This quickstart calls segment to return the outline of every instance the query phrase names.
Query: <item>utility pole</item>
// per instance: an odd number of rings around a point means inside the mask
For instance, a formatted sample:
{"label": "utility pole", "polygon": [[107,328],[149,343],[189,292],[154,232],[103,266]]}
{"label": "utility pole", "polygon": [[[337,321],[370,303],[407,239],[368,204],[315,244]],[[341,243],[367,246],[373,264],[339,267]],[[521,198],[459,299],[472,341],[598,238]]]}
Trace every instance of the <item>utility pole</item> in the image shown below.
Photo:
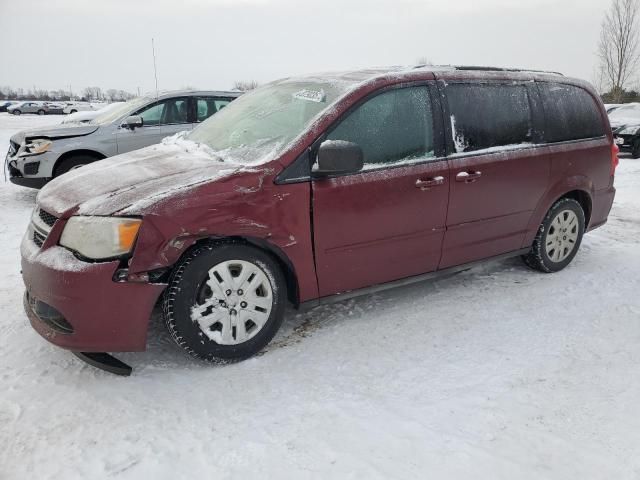
{"label": "utility pole", "polygon": [[153,59],[154,71],[155,81],[156,97],[156,101],[158,98],[158,82],[157,75],[156,60],[154,43],[154,39],[152,36],[152,47]]}

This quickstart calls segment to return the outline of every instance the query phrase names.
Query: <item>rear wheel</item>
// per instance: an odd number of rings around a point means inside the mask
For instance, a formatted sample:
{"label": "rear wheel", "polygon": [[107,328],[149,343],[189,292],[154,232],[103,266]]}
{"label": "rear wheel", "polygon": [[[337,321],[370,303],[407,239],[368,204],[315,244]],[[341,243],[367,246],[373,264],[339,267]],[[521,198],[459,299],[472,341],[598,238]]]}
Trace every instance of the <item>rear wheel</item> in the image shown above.
{"label": "rear wheel", "polygon": [[89,155],[78,155],[66,158],[60,162],[56,167],[54,173],[54,179],[70,171],[84,166],[97,160],[97,158]]}
{"label": "rear wheel", "polygon": [[14,109],[12,113],[15,115],[21,115],[22,112],[21,111],[16,109],[15,111]]}
{"label": "rear wheel", "polygon": [[573,260],[580,246],[585,227],[585,216],[581,204],[574,199],[562,198],[554,204],[545,217],[534,240],[531,251],[523,257],[524,262],[531,268],[547,273],[556,272],[563,269]]}
{"label": "rear wheel", "polygon": [[72,114],[77,112],[77,110],[73,109],[69,112]]}
{"label": "rear wheel", "polygon": [[254,355],[267,345],[278,330],[283,321],[286,295],[286,282],[278,265],[267,253],[246,244],[210,242],[194,248],[184,256],[174,270],[163,299],[163,312],[166,325],[175,342],[194,357],[214,362],[226,362],[237,361]]}

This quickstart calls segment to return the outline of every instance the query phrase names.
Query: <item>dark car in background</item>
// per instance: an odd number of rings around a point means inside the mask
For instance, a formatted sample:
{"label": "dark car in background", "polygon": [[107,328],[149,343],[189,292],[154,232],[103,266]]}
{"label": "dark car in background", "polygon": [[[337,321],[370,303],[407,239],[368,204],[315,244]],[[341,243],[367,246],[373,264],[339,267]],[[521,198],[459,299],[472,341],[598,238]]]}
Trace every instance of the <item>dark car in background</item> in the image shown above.
{"label": "dark car in background", "polygon": [[630,103],[619,107],[609,113],[609,117],[614,136],[614,140],[621,151],[631,153],[633,158],[640,158],[640,103]]}
{"label": "dark car in background", "polygon": [[8,107],[9,107],[18,102],[14,101],[0,101],[0,112],[7,112]]}
{"label": "dark car in background", "polygon": [[184,136],[79,169],[51,182],[38,195],[31,222],[21,246],[25,309],[34,328],[47,340],[93,363],[126,374],[131,371],[104,352],[145,350],[151,311],[160,299],[167,328],[178,345],[197,358],[220,362],[237,361],[255,354],[267,345],[282,323],[286,303],[308,307],[457,272],[483,260],[521,256],[528,267],[547,273],[563,270],[577,254],[584,233],[605,224],[613,201],[617,151],[602,102],[590,84],[556,74],[457,67],[377,69],[283,79],[249,92]]}

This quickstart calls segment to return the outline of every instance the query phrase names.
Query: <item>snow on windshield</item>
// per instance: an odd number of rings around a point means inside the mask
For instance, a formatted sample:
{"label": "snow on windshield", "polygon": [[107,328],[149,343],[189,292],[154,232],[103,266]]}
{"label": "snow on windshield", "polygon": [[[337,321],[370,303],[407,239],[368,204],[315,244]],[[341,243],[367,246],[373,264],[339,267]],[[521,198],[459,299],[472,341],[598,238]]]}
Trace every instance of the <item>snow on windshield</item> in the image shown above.
{"label": "snow on windshield", "polygon": [[220,158],[245,164],[261,164],[274,159],[318,117],[354,86],[355,82],[344,79],[296,79],[281,81],[267,85],[244,95],[200,125],[187,136],[190,141],[206,144]]}
{"label": "snow on windshield", "polygon": [[640,104],[633,104],[620,107],[610,113],[609,117],[611,122],[616,124],[629,123],[635,123],[640,124]]}
{"label": "snow on windshield", "polygon": [[114,121],[128,112],[133,111],[150,101],[149,97],[139,97],[118,105],[118,106],[101,113],[94,118],[90,123],[95,124],[106,124]]}

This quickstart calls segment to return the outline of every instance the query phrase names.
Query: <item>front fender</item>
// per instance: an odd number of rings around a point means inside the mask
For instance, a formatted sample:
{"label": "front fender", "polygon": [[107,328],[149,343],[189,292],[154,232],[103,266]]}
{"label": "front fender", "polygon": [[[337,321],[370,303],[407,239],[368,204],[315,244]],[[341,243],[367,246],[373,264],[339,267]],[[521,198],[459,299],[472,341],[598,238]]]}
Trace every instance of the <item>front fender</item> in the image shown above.
{"label": "front fender", "polygon": [[190,192],[181,198],[173,198],[162,207],[156,206],[144,216],[135,251],[129,267],[131,273],[140,273],[161,268],[172,267],[187,250],[200,240],[214,238],[240,238],[273,253],[294,273],[297,280],[300,302],[315,298],[318,294],[312,248],[310,217],[310,188],[308,183],[276,185],[269,179],[256,179],[251,185],[241,184],[237,178],[232,177],[221,182],[229,182],[225,185],[205,185]]}

